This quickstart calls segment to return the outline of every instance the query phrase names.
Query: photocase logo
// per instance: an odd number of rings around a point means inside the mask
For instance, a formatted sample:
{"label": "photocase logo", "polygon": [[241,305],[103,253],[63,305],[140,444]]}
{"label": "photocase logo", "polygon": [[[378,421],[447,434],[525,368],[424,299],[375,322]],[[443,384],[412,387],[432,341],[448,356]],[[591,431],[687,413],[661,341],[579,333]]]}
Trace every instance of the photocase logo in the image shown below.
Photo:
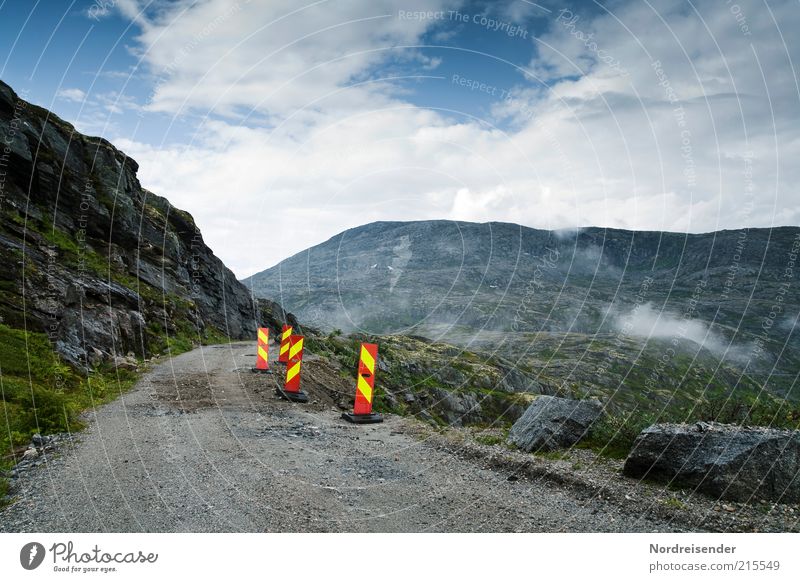
{"label": "photocase logo", "polygon": [[40,566],[45,557],[45,549],[43,545],[37,542],[30,542],[23,546],[20,553],[20,562],[23,568],[27,570],[33,570]]}

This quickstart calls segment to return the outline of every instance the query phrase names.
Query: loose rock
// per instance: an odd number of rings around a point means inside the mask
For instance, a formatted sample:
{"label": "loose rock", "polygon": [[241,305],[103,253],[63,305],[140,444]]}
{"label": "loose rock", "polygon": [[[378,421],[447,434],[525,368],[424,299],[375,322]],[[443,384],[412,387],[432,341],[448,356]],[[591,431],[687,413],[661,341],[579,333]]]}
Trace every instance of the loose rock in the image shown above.
{"label": "loose rock", "polygon": [[624,466],[624,474],[633,477],[651,479],[691,487],[720,499],[743,501],[759,498],[796,504],[800,498],[800,431],[780,430],[765,428],[745,428],[717,423],[699,423],[694,425],[670,424],[652,425],[639,435]]}
{"label": "loose rock", "polygon": [[589,428],[603,414],[603,407],[598,400],[574,400],[550,396],[538,396],[512,427],[507,442],[529,452],[534,450],[543,451],[550,451],[571,446],[580,441],[587,433]]}

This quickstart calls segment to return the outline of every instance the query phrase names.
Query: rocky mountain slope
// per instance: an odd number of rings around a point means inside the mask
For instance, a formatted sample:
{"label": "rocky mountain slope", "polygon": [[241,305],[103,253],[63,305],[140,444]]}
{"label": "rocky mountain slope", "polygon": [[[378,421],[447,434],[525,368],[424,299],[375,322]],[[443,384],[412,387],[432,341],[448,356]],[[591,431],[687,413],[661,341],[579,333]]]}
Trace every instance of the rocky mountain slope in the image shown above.
{"label": "rocky mountain slope", "polygon": [[[105,140],[80,134],[73,126],[45,110],[19,98],[9,86],[0,82],[0,379],[4,388],[0,405],[0,468],[13,463],[34,434],[72,431],[80,427],[79,412],[116,397],[133,384],[142,363],[156,355],[174,355],[204,343],[218,343],[231,338],[253,338],[263,308],[266,320],[276,326],[284,316],[282,309],[268,301],[254,302],[250,293],[209,249],[191,216],[141,186],[136,176],[137,163]],[[6,483],[0,478],[0,494]]]}
{"label": "rocky mountain slope", "polygon": [[706,380],[718,377],[763,385],[775,395],[795,397],[793,386],[800,367],[800,336],[793,332],[800,305],[794,266],[800,246],[800,228],[748,229],[699,234],[643,232],[596,228],[568,232],[536,230],[511,223],[421,222],[379,222],[348,230],[244,281],[256,295],[274,297],[305,322],[326,329],[340,328],[378,334],[414,334],[502,353],[521,364],[534,362],[536,369],[561,367],[560,378],[568,384],[601,383],[611,392],[637,377],[639,385],[655,369],[652,389],[671,393],[701,369]]}
{"label": "rocky mountain slope", "polygon": [[[604,414],[581,445],[624,457],[641,428],[657,421],[722,420],[797,427],[800,411],[778,395],[791,395],[791,380],[797,373],[797,343],[791,318],[798,311],[797,293],[792,287],[799,229],[758,230],[690,236],[591,229],[571,234],[537,231],[513,225],[439,222],[377,223],[349,231],[247,281],[262,296],[257,301],[208,248],[190,215],[139,186],[136,163],[105,140],[83,136],[51,113],[19,99],[9,87],[0,83],[0,373],[3,387],[0,415],[6,422],[0,437],[0,470],[22,459],[25,467],[40,465],[54,440],[40,435],[71,432],[81,424],[79,412],[115,398],[133,383],[142,360],[232,338],[253,339],[258,324],[277,332],[285,322],[307,336],[307,354],[303,381],[317,407],[351,408],[359,341],[379,342],[376,409],[417,417],[441,429],[444,425],[475,432],[477,443],[502,444],[511,425],[539,395],[599,398]],[[145,417],[190,414],[213,405],[231,409],[235,419],[266,394],[263,376],[246,374],[253,356],[250,346],[216,346],[236,353],[234,371],[224,357],[214,358],[218,382],[196,371],[198,353],[160,365],[162,380],[153,396],[171,408],[151,410],[153,399],[148,396]],[[133,429],[111,416],[118,434],[127,435]],[[295,318],[270,298],[286,301],[301,317]],[[0,505],[9,483],[0,474]],[[135,430],[151,434],[140,418]],[[251,393],[229,389],[238,382]],[[279,384],[281,374],[272,374],[268,382]]]}
{"label": "rocky mountain slope", "polygon": [[0,82],[0,131],[5,143],[2,160],[2,207],[0,211],[0,318],[8,326],[46,334],[61,356],[71,364],[85,368],[130,352],[141,358],[165,349],[167,341],[189,341],[209,337],[253,338],[257,316],[250,294],[204,243],[201,234],[189,213],[173,207],[164,199],[142,188],[136,176],[137,163],[103,139],[84,136],[50,112],[19,99],[10,87]]}

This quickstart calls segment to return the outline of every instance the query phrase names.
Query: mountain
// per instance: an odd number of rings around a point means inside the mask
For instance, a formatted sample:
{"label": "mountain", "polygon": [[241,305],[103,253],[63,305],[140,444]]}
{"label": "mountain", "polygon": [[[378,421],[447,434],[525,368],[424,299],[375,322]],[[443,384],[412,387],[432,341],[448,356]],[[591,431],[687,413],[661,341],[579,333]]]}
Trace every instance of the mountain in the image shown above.
{"label": "mountain", "polygon": [[131,352],[140,359],[165,350],[169,343],[198,341],[210,337],[254,338],[257,314],[249,292],[208,248],[192,216],[142,187],[136,177],[137,163],[104,139],[82,135],[75,128],[52,113],[20,99],[9,86],[0,81],[0,130],[4,147],[0,160],[2,207],[0,214],[0,320],[9,328],[44,334],[67,364],[86,368]]}
{"label": "mountain", "polygon": [[626,371],[637,367],[643,354],[653,353],[652,368],[663,355],[671,367],[677,359],[702,357],[706,366],[731,366],[730,377],[757,376],[772,393],[795,397],[793,388],[800,366],[800,340],[794,330],[800,299],[795,279],[795,262],[800,245],[800,228],[746,229],[694,234],[591,228],[568,231],[544,231],[506,223],[474,223],[450,221],[377,222],[346,231],[243,281],[257,296],[274,297],[306,323],[324,329],[354,330],[372,334],[415,334],[496,352],[498,348],[521,359],[552,362],[566,358],[565,369],[591,382],[598,366],[609,372],[608,354],[616,349],[625,352]]}

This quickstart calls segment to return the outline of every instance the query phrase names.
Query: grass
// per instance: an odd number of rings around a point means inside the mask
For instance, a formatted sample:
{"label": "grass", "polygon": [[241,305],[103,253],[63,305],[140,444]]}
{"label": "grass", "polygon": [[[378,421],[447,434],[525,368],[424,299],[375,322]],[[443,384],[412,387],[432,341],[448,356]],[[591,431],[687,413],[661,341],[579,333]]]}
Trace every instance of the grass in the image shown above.
{"label": "grass", "polygon": [[590,429],[586,438],[576,446],[592,449],[602,456],[618,459],[623,459],[627,457],[633,445],[636,438],[643,429],[655,423],[655,417],[648,413],[633,411],[627,413],[606,416],[594,423]]}
{"label": "grass", "polygon": [[206,327],[202,334],[198,332],[190,322],[184,319],[178,319],[174,324],[174,331],[167,331],[160,322],[152,322],[148,325],[147,330],[150,341],[149,346],[150,352],[156,354],[164,354],[175,356],[193,349],[199,345],[221,344],[230,341],[226,335],[214,327]]}
{"label": "grass", "polygon": [[[110,280],[138,294],[144,304],[152,304],[161,305],[174,321],[188,320],[189,311],[196,308],[194,302],[150,285],[127,272],[124,268],[110,262],[108,256],[95,251],[88,245],[79,245],[77,240],[68,234],[47,224],[29,220],[26,227],[32,232],[38,233],[48,244],[57,249],[59,253],[58,260],[69,267],[86,271],[103,280]],[[153,339],[157,340],[160,335],[166,337],[166,330],[153,330]],[[186,335],[183,329],[173,334],[177,336]],[[29,273],[29,278],[35,274]]]}
{"label": "grass", "polygon": [[620,459],[626,458],[630,452],[637,437],[643,429],[657,423],[691,423],[701,421],[714,421],[727,424],[759,426],[765,426],[778,429],[800,429],[800,409],[794,404],[766,395],[762,397],[749,396],[729,398],[723,394],[715,395],[692,408],[675,408],[667,409],[659,414],[636,409],[607,416],[593,424],[587,436],[578,446],[591,449],[603,456]]}
{"label": "grass", "polygon": [[[111,400],[131,387],[136,379],[136,373],[106,367],[97,369],[87,376],[83,376],[61,361],[53,350],[45,334],[27,332],[0,324],[0,441],[0,469],[7,469],[15,463],[15,449],[28,443],[34,433],[47,434],[77,430],[83,427],[77,416],[82,410]],[[0,490],[7,491],[7,483],[0,478]]]}
{"label": "grass", "polygon": [[[747,376],[733,377],[734,370],[726,368],[715,372],[715,360],[709,357],[695,359],[684,353],[677,353],[659,374],[656,385],[647,385],[658,355],[664,346],[657,343],[634,365],[626,359],[630,346],[620,346],[620,356],[613,359],[602,377],[584,376],[569,377],[538,375],[542,384],[560,388],[558,395],[576,398],[595,396],[608,403],[608,414],[593,425],[586,437],[578,446],[589,449],[606,458],[623,459],[627,457],[636,439],[643,429],[655,423],[692,423],[700,420],[795,429],[800,428],[800,406],[763,392],[759,384]],[[380,342],[381,357],[390,369],[379,374],[378,391],[384,385],[397,396],[409,391],[416,396],[416,404],[406,404],[400,398],[394,407],[388,407],[383,398],[377,398],[376,410],[415,415],[422,407],[441,425],[445,426],[435,399],[427,402],[421,397],[440,389],[454,394],[473,393],[481,406],[481,418],[468,423],[474,427],[487,426],[503,428],[511,424],[507,412],[511,407],[526,409],[534,395],[526,393],[506,393],[495,388],[505,364],[499,360],[480,358],[467,351],[459,351],[459,357],[449,355],[445,344],[421,342],[409,337],[340,336],[332,333],[315,341],[315,351],[338,359],[343,367],[342,374],[349,378],[356,365],[358,342],[367,340]],[[436,372],[452,368],[468,377],[466,382],[449,382]],[[500,444],[500,437],[486,434],[475,436],[476,442],[489,445]],[[611,347],[597,340],[593,345],[600,351],[594,357],[605,358]],[[472,378],[481,376],[491,381],[475,385]],[[546,348],[537,352],[537,357],[551,354]],[[411,368],[408,362],[417,363]]]}
{"label": "grass", "polygon": [[[27,332],[0,323],[0,470],[9,469],[17,460],[14,450],[27,444],[34,433],[47,434],[80,430],[83,426],[78,416],[82,411],[111,401],[131,388],[139,377],[137,372],[117,368],[109,363],[97,367],[88,375],[82,374],[63,362],[55,352],[45,334]],[[173,356],[191,349],[198,343],[208,344],[228,342],[227,336],[213,328],[208,328],[202,337],[195,331],[191,332],[185,324],[178,326],[178,333],[163,338],[163,352]],[[0,501],[5,495],[8,485],[5,479],[0,478]]]}
{"label": "grass", "polygon": [[502,444],[506,441],[502,436],[498,435],[489,434],[487,435],[477,435],[474,440],[485,445],[494,445]]}
{"label": "grass", "polygon": [[683,510],[687,508],[686,504],[674,496],[667,499],[661,501],[662,504],[670,508],[679,510]]}
{"label": "grass", "polygon": [[559,460],[563,460],[568,459],[569,453],[566,451],[554,450],[556,451],[536,451],[532,453],[537,457],[553,461]]}

